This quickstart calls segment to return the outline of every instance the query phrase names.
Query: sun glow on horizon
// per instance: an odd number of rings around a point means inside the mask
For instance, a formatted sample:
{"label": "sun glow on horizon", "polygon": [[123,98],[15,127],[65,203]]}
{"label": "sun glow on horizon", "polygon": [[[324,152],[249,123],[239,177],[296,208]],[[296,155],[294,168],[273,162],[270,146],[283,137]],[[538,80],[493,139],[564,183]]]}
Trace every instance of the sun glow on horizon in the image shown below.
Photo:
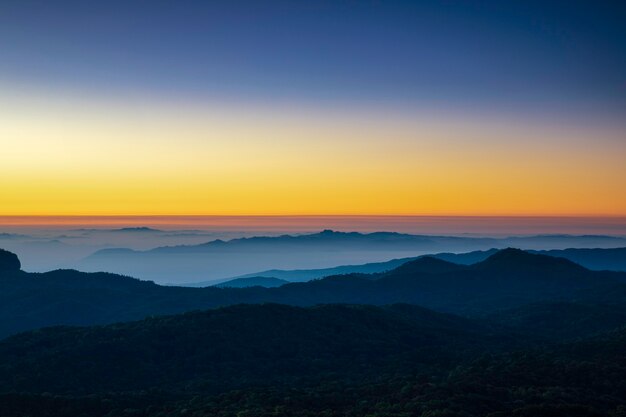
{"label": "sun glow on horizon", "polygon": [[0,101],[2,147],[0,215],[309,215],[316,214],[377,215],[626,215],[626,167],[623,161],[626,149],[621,130],[581,129],[570,126],[518,125],[482,118],[461,118],[415,110],[393,115],[377,110],[352,108],[306,111],[282,107],[177,105],[42,99],[4,96]]}

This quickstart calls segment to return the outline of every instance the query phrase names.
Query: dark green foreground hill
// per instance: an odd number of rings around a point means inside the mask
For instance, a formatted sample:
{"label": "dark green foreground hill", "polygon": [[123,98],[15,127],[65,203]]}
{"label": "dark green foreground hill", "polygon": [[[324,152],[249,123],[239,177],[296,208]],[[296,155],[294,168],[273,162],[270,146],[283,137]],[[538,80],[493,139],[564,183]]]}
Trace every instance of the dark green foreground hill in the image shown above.
{"label": "dark green foreground hill", "polygon": [[[619,328],[577,338],[565,344],[525,325],[522,329],[452,316],[408,305],[382,307],[333,305],[304,308],[270,304],[244,305],[97,327],[57,327],[23,333],[0,342],[0,417],[72,416],[76,417],[123,416],[260,416],[452,416],[456,417],[553,416],[623,416],[626,393],[626,330]],[[567,313],[559,318],[564,323],[568,321]]]}
{"label": "dark green foreground hill", "polygon": [[461,318],[440,314],[415,306],[401,305],[386,307],[332,305],[304,308],[273,304],[244,305],[97,327],[54,327],[14,336],[0,343],[0,391],[23,391],[88,394],[115,391],[130,391],[154,388],[176,390],[200,389],[211,392],[251,385],[280,384],[326,374],[356,377],[395,368],[398,360],[415,369],[445,364],[467,351],[480,351],[487,345],[497,347],[501,342],[489,335],[488,329]]}

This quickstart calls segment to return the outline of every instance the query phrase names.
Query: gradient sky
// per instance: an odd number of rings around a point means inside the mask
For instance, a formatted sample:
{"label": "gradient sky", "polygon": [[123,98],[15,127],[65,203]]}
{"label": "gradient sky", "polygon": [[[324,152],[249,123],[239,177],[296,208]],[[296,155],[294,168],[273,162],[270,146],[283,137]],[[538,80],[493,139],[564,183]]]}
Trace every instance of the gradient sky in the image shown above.
{"label": "gradient sky", "polygon": [[204,1],[54,2],[0,1],[0,215],[285,214],[552,215],[626,215],[626,7],[614,2],[514,2],[392,1],[276,2]]}

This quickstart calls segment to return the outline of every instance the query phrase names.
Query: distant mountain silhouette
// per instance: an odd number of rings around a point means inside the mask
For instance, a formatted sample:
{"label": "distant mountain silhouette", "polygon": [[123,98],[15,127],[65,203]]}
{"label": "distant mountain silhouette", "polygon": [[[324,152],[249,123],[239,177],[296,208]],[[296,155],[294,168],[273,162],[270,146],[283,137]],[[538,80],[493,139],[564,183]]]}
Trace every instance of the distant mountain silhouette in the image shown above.
{"label": "distant mountain silhouette", "polygon": [[[483,251],[475,251],[464,253],[438,253],[407,258],[395,259],[384,262],[370,263],[359,265],[346,265],[330,268],[303,270],[269,270],[235,277],[231,279],[258,276],[276,277],[291,282],[301,282],[333,275],[356,273],[373,273],[386,272],[414,259],[425,257],[431,257],[457,264],[468,265],[483,261],[498,251],[498,249],[490,249]],[[527,252],[552,256],[567,259],[592,270],[603,270],[626,271],[626,248],[610,248],[606,249],[570,249],[537,251],[539,250],[527,250]],[[182,284],[186,286],[207,286],[215,284],[220,281],[202,281],[204,282]]]}
{"label": "distant mountain silhouette", "polygon": [[[625,238],[609,236],[581,235],[546,235],[519,237],[496,238],[425,235],[415,235],[392,232],[381,232],[365,233],[324,230],[318,233],[297,235],[263,236],[238,238],[226,241],[219,239],[196,245],[163,246],[145,251],[133,251],[139,253],[193,253],[217,250],[232,250],[251,247],[280,247],[296,245],[305,247],[312,246],[339,244],[348,245],[353,248],[364,248],[381,245],[388,247],[394,247],[420,249],[433,245],[462,246],[468,243],[479,244],[492,244],[492,247],[501,247],[511,241],[520,243],[562,241],[568,242],[577,241],[587,244],[595,242],[617,244],[626,242]],[[157,230],[141,227],[143,228],[126,228],[117,230],[136,231]],[[91,256],[98,257],[101,253],[110,254],[110,250],[97,251]]]}
{"label": "distant mountain silhouette", "polygon": [[[364,248],[382,245],[416,249],[433,243],[433,239],[458,240],[462,242],[463,238],[412,235],[392,232],[376,232],[367,234],[355,232],[341,232],[329,230],[325,230],[319,233],[296,235],[265,236],[237,238],[226,241],[219,239],[200,244],[194,245],[164,246],[145,251],[132,251],[139,253],[152,253],[165,254],[210,252],[215,250],[222,251],[230,251],[251,248],[281,248],[293,246],[306,247],[317,247],[321,246],[330,248],[334,245],[348,245],[352,248]],[[99,257],[103,251],[98,251],[91,256]],[[105,250],[103,254],[111,254],[110,250]],[[486,242],[492,239],[485,239]]]}
{"label": "distant mountain silhouette", "polygon": [[139,226],[137,227],[110,228],[84,228],[74,229],[75,231],[88,232],[98,232],[111,233],[122,232],[122,233],[126,232],[131,233],[143,233],[145,232],[152,233],[156,232],[161,233],[166,233],[166,230],[157,229],[145,226]]}
{"label": "distant mountain silhouette", "polygon": [[29,239],[27,238],[32,238],[31,236],[20,234],[10,233],[6,233],[2,232],[4,233],[0,233],[0,239],[3,240],[23,239],[24,238]]}
{"label": "distant mountain silhouette", "polygon": [[136,253],[136,251],[132,249],[128,248],[107,248],[105,249],[101,249],[96,252],[97,256],[103,256],[122,255],[126,255],[134,253]]}
{"label": "distant mountain silhouette", "polygon": [[504,272],[512,272],[516,273],[523,272],[552,273],[563,274],[567,277],[573,274],[579,274],[587,272],[587,269],[577,264],[566,259],[527,252],[519,249],[512,248],[508,248],[499,251],[490,256],[485,260],[473,265],[473,269]]}
{"label": "distant mountain silhouette", "polygon": [[481,263],[465,266],[428,258],[417,259],[385,273],[338,275],[303,283],[289,283],[276,288],[251,287],[247,288],[195,288],[164,286],[119,275],[61,270],[38,274],[12,270],[0,273],[0,331],[0,337],[19,331],[58,324],[88,325],[138,319],[157,314],[174,314],[188,311],[242,303],[261,303],[270,302],[301,306],[332,303],[367,304],[378,305],[397,303],[416,304],[443,312],[466,314],[483,314],[532,302],[549,301],[579,301],[587,299],[597,302],[614,302],[626,296],[626,273],[591,271],[563,259],[508,249],[496,253]]}
{"label": "distant mountain silhouette", "polygon": [[[326,230],[318,233],[293,235],[248,237],[229,240],[215,240],[198,244],[159,247],[147,250],[139,250],[126,248],[100,250],[72,265],[81,270],[97,272],[102,270],[154,280],[160,283],[179,284],[193,282],[219,281],[246,276],[272,276],[262,273],[271,269],[293,270],[330,268],[339,265],[354,265],[381,262],[391,259],[409,258],[446,251],[452,253],[513,247],[536,250],[578,247],[626,247],[626,239],[608,236],[578,236],[556,235],[495,238],[466,236],[414,235],[390,232],[361,233]],[[333,273],[357,272],[361,273],[382,272],[361,270],[351,271],[344,270]],[[318,278],[324,275],[309,274],[305,279]],[[273,276],[281,279],[288,279],[284,276]]]}
{"label": "distant mountain silhouette", "polygon": [[244,288],[258,286],[267,288],[271,288],[278,287],[287,283],[287,281],[272,277],[267,277],[257,276],[259,277],[239,278],[231,280],[215,285],[216,287],[225,288]]}
{"label": "distant mountain silhouette", "polygon": [[128,227],[109,230],[112,232],[121,232],[140,233],[161,233],[165,232],[161,230],[143,226],[141,227]]}
{"label": "distant mountain silhouette", "polygon": [[591,249],[583,248],[576,248],[560,250],[555,250],[537,251],[535,252],[557,257],[565,258],[591,269],[596,270],[603,270],[626,271],[626,247],[621,248],[609,248],[603,249],[595,248]]}
{"label": "distant mountain silhouette", "polygon": [[448,252],[440,253],[429,255],[440,259],[459,264],[468,265],[480,262],[486,259],[490,256],[496,253],[500,249],[492,248],[487,250],[482,250],[460,253],[452,253]]}
{"label": "distant mountain silhouette", "polygon": [[180,284],[184,286],[199,287],[204,287],[214,285],[219,285],[219,283],[234,279],[255,277],[260,276],[277,278],[289,282],[304,282],[333,275],[340,275],[353,273],[370,274],[389,271],[411,260],[417,259],[415,257],[395,259],[383,262],[375,262],[358,265],[345,265],[328,268],[293,270],[285,270],[273,269],[234,277],[222,280],[214,280]]}

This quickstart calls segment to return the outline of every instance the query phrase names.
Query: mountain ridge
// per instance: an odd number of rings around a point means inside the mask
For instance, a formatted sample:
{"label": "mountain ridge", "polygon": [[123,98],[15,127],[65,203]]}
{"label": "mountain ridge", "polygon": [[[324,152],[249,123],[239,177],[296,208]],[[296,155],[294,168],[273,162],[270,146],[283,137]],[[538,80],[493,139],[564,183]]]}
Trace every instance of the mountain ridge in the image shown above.
{"label": "mountain ridge", "polygon": [[[178,284],[184,286],[210,286],[226,280],[256,276],[264,276],[280,278],[290,282],[302,282],[332,275],[354,273],[379,273],[394,269],[403,264],[422,257],[432,257],[457,264],[467,265],[481,262],[499,250],[493,248],[488,250],[474,251],[463,253],[456,253],[444,252],[405,258],[393,259],[388,261],[367,263],[356,265],[341,265],[329,268],[285,270],[274,269],[217,280]],[[528,252],[566,259],[592,270],[600,271],[605,270],[626,271],[626,248],[571,248],[559,250],[525,250]]]}
{"label": "mountain ridge", "polygon": [[[222,240],[218,239],[198,244],[185,244],[173,246],[161,246],[151,249],[107,248],[95,252],[70,265],[78,269],[88,271],[99,271],[103,270],[150,279],[160,283],[183,283],[236,278],[253,273],[258,276],[269,276],[260,272],[272,269],[293,269],[330,268],[337,265],[355,265],[371,262],[381,262],[391,259],[409,258],[446,251],[456,253],[494,248],[500,249],[511,246],[527,249],[556,249],[566,247],[607,247],[626,246],[626,239],[613,237],[607,238],[592,236],[529,236],[509,238],[498,238],[467,236],[412,235],[393,232],[379,232],[369,233],[328,231],[298,235],[260,236]],[[362,270],[357,272],[375,272]]]}
{"label": "mountain ridge", "polygon": [[256,277],[238,278],[220,283],[221,284],[214,285],[219,288],[242,288],[258,286],[268,288],[272,288],[280,286],[289,283],[289,281],[284,280],[272,277],[266,277],[258,276]]}
{"label": "mountain ridge", "polygon": [[[571,235],[555,234],[520,236],[512,236],[504,238],[435,235],[424,235],[393,232],[373,232],[369,233],[336,231],[328,229],[316,233],[291,235],[287,234],[275,236],[259,236],[236,238],[227,240],[217,239],[203,243],[190,245],[163,246],[145,250],[131,250],[138,253],[159,253],[178,250],[210,248],[214,246],[219,247],[226,245],[246,245],[260,242],[265,243],[318,243],[322,240],[330,240],[347,239],[359,241],[365,241],[371,239],[393,242],[403,241],[421,243],[429,243],[433,239],[444,239],[450,241],[472,240],[477,242],[492,243],[509,240],[520,241],[531,239],[579,239],[606,240],[626,243],[626,238],[620,236],[598,235]],[[101,251],[110,250],[127,249],[129,248],[108,248]],[[90,256],[98,255],[99,250]],[[131,228],[136,231],[143,228]],[[120,231],[129,229],[117,229]]]}
{"label": "mountain ridge", "polygon": [[[25,330],[58,324],[85,325],[134,320],[157,314],[174,314],[241,303],[278,303],[299,306],[335,303],[381,305],[397,303],[415,304],[441,312],[469,315],[484,314],[504,308],[513,307],[532,302],[556,300],[566,301],[590,299],[612,301],[626,295],[626,273],[593,271],[575,266],[575,273],[569,274],[562,269],[563,259],[519,252],[522,257],[541,260],[536,268],[519,268],[514,261],[508,271],[493,263],[486,262],[480,267],[457,265],[431,259],[418,259],[393,270],[382,273],[336,275],[301,283],[288,283],[275,288],[252,287],[244,288],[196,288],[158,285],[151,281],[141,281],[130,277],[105,273],[87,273],[71,270],[60,270],[43,273],[29,273],[22,271],[0,273],[0,319],[0,337]],[[437,270],[432,269],[433,262],[437,264]]]}

